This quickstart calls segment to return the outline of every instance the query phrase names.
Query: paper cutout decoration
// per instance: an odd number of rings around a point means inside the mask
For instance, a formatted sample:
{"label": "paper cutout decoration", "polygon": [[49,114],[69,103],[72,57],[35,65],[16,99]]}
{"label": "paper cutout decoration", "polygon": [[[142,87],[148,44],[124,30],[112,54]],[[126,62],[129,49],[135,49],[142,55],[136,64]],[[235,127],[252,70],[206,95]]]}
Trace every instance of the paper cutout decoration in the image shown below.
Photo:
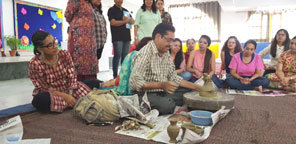
{"label": "paper cutout decoration", "polygon": [[27,10],[24,8],[22,8],[21,11],[22,14],[25,15],[27,14]]}
{"label": "paper cutout decoration", "polygon": [[51,18],[55,21],[59,23],[59,24],[62,23],[62,17],[63,19],[62,11],[54,12],[51,11],[50,14]]}
{"label": "paper cutout decoration", "polygon": [[24,25],[24,29],[27,30],[29,30],[30,26],[26,23]]}
{"label": "paper cutout decoration", "polygon": [[21,39],[21,44],[25,46],[29,45],[29,38],[26,36],[22,36]]}
{"label": "paper cutout decoration", "polygon": [[38,14],[41,15],[43,15],[43,11],[39,8],[38,10]]}
{"label": "paper cutout decoration", "polygon": [[53,20],[57,20],[57,16],[56,12],[51,11],[50,14],[50,15]]}
{"label": "paper cutout decoration", "polygon": [[62,19],[63,17],[62,11],[60,10],[56,12],[57,16],[57,18]]}
{"label": "paper cutout decoration", "polygon": [[43,31],[45,31],[41,28],[38,30]]}
{"label": "paper cutout decoration", "polygon": [[51,27],[54,29],[56,29],[56,25],[54,23]]}

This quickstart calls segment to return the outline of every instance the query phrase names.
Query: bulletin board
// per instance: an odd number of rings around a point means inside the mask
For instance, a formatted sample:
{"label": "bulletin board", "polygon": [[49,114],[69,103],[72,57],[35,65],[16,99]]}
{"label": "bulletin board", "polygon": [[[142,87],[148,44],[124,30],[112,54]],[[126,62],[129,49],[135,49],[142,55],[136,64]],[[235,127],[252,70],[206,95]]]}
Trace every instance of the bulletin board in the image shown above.
{"label": "bulletin board", "polygon": [[33,45],[31,41],[31,38],[34,32],[38,30],[43,30],[50,33],[56,38],[59,40],[59,44],[62,40],[62,34],[63,18],[63,14],[61,9],[54,8],[27,2],[15,0],[14,7],[15,32],[16,35],[21,41],[20,49],[24,49],[33,50]]}

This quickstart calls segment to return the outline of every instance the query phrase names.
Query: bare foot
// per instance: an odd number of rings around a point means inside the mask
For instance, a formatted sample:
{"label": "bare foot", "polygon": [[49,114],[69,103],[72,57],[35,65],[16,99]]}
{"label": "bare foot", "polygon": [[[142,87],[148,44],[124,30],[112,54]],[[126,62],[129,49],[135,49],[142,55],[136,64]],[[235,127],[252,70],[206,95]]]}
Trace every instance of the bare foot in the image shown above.
{"label": "bare foot", "polygon": [[263,87],[261,86],[257,86],[259,87],[255,87],[254,90],[256,90],[260,92],[263,92]]}

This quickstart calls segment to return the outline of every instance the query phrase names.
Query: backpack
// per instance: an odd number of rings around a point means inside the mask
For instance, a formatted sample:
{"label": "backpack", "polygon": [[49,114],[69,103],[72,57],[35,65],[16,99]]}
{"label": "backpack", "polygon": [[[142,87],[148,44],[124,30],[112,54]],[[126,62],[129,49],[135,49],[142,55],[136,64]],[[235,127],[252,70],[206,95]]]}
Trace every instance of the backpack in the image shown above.
{"label": "backpack", "polygon": [[73,115],[80,118],[84,120],[88,123],[105,122],[112,122],[117,120],[120,119],[120,115],[118,105],[118,101],[117,103],[118,98],[117,94],[112,90],[99,90],[94,88],[91,92],[84,97],[82,97],[78,100],[73,109]]}

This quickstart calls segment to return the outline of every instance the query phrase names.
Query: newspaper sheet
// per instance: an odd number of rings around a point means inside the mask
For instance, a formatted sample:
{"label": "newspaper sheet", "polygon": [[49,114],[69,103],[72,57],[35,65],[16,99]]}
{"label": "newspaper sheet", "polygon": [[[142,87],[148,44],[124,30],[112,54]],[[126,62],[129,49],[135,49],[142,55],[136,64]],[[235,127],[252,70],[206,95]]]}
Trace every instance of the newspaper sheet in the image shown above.
{"label": "newspaper sheet", "polygon": [[[120,130],[114,133],[116,133],[144,139],[147,140],[151,140],[164,143],[169,143],[169,139],[170,139],[167,133],[167,128],[170,124],[168,118],[172,115],[167,115],[165,116],[159,116],[154,124],[156,126],[152,129],[151,129],[145,126],[141,125],[141,128],[138,130],[129,130],[123,131],[125,130]],[[222,108],[213,114],[212,113],[213,125],[209,126],[201,126],[204,130],[204,131],[201,135],[197,135],[197,134],[189,130],[186,130],[183,141],[181,138],[182,133],[183,133],[181,128],[178,136],[176,140],[180,143],[196,143],[201,142],[207,139],[209,136],[212,129],[218,121],[225,117],[232,110],[230,109],[226,109],[228,110],[223,109],[226,107],[222,107]],[[181,123],[176,124],[180,127],[181,127],[182,123]]]}
{"label": "newspaper sheet", "polygon": [[21,119],[19,115],[0,123],[0,144],[50,144],[51,139],[32,139],[22,140],[23,132],[23,127]]}
{"label": "newspaper sheet", "polygon": [[227,89],[226,92],[228,94],[233,95],[231,94],[236,95],[241,95],[256,96],[281,96],[292,95],[296,95],[296,93],[286,92],[274,90],[266,90],[262,92],[261,92],[254,90],[239,90],[231,89]]}

